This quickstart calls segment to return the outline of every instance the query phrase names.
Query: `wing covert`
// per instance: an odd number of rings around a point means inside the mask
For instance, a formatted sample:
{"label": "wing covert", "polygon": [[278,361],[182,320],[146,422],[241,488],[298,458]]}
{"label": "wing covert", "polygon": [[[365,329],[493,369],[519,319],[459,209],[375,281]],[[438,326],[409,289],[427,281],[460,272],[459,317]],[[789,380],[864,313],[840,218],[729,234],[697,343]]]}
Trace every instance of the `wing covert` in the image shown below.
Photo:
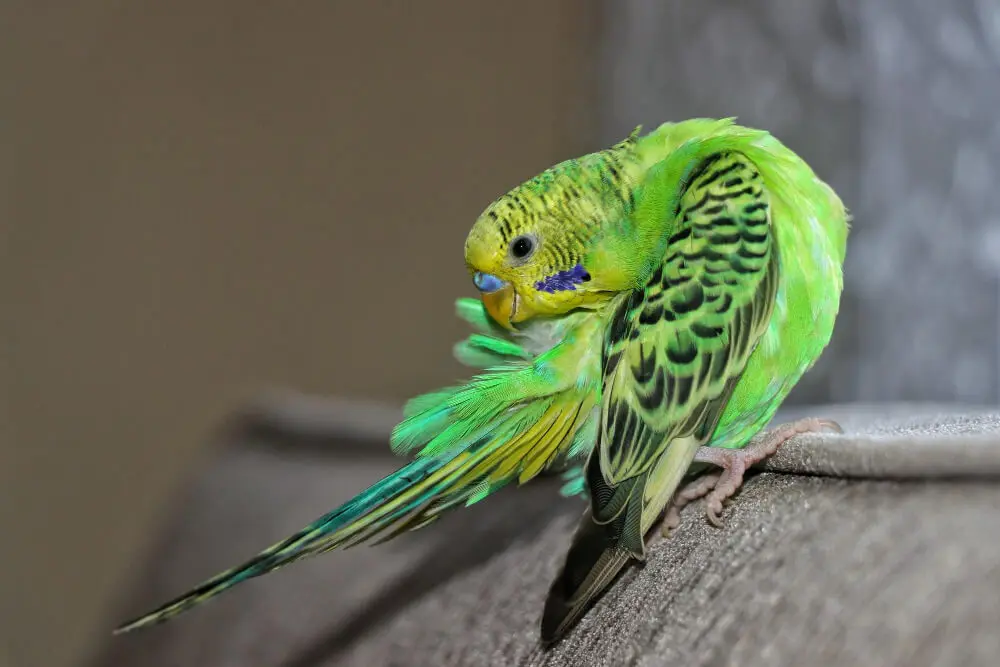
{"label": "wing covert", "polygon": [[665,257],[642,287],[620,297],[604,342],[604,383],[600,445],[601,469],[611,485],[646,471],[675,438],[692,436],[703,443],[711,436],[730,394],[759,338],[767,329],[778,285],[778,254],[771,228],[768,196],[761,175],[750,160],[740,153],[728,152],[708,157],[692,172],[676,209],[676,224],[669,239]]}

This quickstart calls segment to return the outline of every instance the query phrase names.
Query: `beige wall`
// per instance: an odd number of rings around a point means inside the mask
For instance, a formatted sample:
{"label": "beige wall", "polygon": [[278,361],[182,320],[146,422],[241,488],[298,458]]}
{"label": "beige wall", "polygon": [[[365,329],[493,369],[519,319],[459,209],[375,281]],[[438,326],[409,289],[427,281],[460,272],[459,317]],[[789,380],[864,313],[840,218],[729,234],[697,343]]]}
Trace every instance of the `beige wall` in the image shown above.
{"label": "beige wall", "polygon": [[451,314],[455,296],[471,293],[462,262],[463,236],[478,212],[500,192],[558,159],[593,148],[589,141],[590,5],[576,2],[328,2],[262,3],[210,0],[162,3],[103,0],[52,10],[54,3],[4,2],[2,24],[16,34],[5,38],[4,112],[3,308],[4,441],[0,495],[4,541],[0,554],[0,657],[19,667],[70,665],[106,627],[108,605],[129,574],[169,495],[193,464],[207,433],[234,405],[261,387],[278,384],[316,392],[397,400],[458,377],[463,372],[450,358],[451,345],[463,329]]}

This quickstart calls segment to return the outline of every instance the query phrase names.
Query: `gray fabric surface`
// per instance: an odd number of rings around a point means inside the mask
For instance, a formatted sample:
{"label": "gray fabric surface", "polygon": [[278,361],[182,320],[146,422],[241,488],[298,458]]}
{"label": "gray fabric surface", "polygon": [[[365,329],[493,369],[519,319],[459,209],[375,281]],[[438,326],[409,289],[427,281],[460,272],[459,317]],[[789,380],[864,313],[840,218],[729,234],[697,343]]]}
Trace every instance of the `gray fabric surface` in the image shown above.
{"label": "gray fabric surface", "polygon": [[[755,475],[725,513],[723,530],[707,526],[700,503],[690,507],[673,539],[652,538],[646,565],[629,569],[564,641],[546,653],[537,646],[537,624],[546,590],[561,561],[582,504],[557,497],[557,480],[543,480],[454,514],[427,529],[375,548],[362,547],[307,561],[249,583],[167,625],[109,640],[95,665],[131,667],[390,665],[903,665],[996,665],[1000,646],[1000,413],[980,409],[910,406],[846,406],[802,411],[841,420],[847,435],[797,438],[771,465],[785,469],[849,473],[854,479],[771,473]],[[392,469],[398,461],[377,454],[384,446],[323,436],[313,427],[310,436],[259,427],[239,430],[189,490],[119,614],[139,612],[292,531]],[[936,473],[942,463],[951,466],[947,479]]]}

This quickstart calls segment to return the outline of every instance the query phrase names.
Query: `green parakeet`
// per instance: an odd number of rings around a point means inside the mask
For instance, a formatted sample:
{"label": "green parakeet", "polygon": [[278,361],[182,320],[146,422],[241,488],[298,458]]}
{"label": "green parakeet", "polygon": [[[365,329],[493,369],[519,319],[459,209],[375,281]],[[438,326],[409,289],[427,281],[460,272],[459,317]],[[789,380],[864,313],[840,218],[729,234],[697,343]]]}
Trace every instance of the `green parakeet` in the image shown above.
{"label": "green parakeet", "polygon": [[[458,300],[458,313],[477,331],[454,348],[459,360],[484,370],[466,383],[411,399],[390,439],[393,450],[411,461],[339,507],[244,564],[217,575],[182,596],[118,628],[120,632],[164,621],[242,582],[311,555],[368,541],[383,541],[434,521],[449,509],[477,502],[513,482],[521,484],[540,474],[560,472],[568,477],[564,493],[585,495],[590,501],[542,613],[541,636],[550,642],[564,634],[629,561],[645,557],[644,537],[666,511],[665,527],[675,527],[680,506],[705,494],[709,519],[718,524],[723,501],[739,489],[744,471],[794,434],[837,425],[813,419],[786,425],[750,445],[803,374],[813,365],[829,341],[839,306],[849,216],[839,198],[800,158],[767,132],[738,126],[731,120],[696,119],[663,125],[641,137],[639,129],[611,148],[558,164],[495,200],[474,224],[465,244],[465,261],[482,298]],[[686,486],[685,478],[717,468]]]}

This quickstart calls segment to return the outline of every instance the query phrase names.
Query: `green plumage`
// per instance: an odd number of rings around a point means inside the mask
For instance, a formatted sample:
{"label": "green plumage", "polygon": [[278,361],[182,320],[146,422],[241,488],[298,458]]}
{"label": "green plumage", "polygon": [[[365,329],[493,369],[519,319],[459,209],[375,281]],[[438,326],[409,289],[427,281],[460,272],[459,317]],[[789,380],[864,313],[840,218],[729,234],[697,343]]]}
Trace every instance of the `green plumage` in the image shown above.
{"label": "green plumage", "polygon": [[[696,120],[664,125],[641,138],[638,131],[611,149],[561,163],[496,200],[475,223],[466,244],[466,262],[484,290],[483,300],[459,299],[458,312],[476,331],[455,347],[455,356],[482,373],[464,384],[412,399],[392,437],[392,449],[412,461],[321,519],[249,561],[121,628],[125,630],[163,621],[243,581],[312,554],[365,541],[381,541],[436,520],[446,509],[475,503],[509,484],[525,482],[543,472],[564,472],[567,494],[585,493],[590,503],[542,615],[542,638],[550,641],[565,633],[629,560],[645,558],[644,538],[673,496],[701,446],[741,448],[766,425],[788,393],[828,344],[838,309],[848,224],[846,211],[837,196],[798,157],[766,132],[740,127],[727,120]],[[484,302],[500,314],[500,324],[485,313]]]}

